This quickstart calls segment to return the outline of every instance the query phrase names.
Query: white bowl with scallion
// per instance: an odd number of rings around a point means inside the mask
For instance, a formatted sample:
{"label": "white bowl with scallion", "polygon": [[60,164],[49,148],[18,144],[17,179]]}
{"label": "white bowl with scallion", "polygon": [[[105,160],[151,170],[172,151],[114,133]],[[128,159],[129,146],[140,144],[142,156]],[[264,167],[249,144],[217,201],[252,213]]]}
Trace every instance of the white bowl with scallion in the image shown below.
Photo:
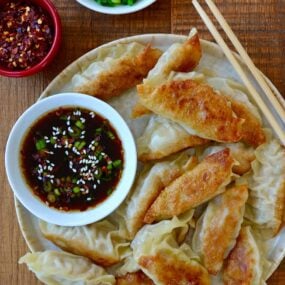
{"label": "white bowl with scallion", "polygon": [[11,187],[18,200],[35,216],[50,223],[65,226],[78,226],[92,223],[102,219],[110,214],[123,202],[132,186],[136,174],[137,162],[137,154],[134,138],[128,126],[118,112],[105,102],[91,96],[77,93],[63,93],[48,97],[39,101],[26,110],[17,121],[12,129],[7,142],[5,156],[6,173]]}
{"label": "white bowl with scallion", "polygon": [[157,1],[155,0],[75,0],[79,3],[87,8],[88,8],[94,11],[105,14],[111,14],[115,15],[126,14],[136,12],[145,8]]}

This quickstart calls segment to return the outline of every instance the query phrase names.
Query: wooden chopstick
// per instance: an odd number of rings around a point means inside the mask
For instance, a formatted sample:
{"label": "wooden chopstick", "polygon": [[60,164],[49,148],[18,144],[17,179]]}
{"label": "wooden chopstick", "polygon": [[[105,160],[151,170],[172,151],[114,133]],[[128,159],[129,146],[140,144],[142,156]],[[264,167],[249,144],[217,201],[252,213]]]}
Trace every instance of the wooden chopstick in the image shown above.
{"label": "wooden chopstick", "polygon": [[248,67],[254,77],[259,84],[262,89],[267,96],[279,115],[282,120],[282,117],[285,121],[285,111],[283,107],[282,107],[270,88],[263,78],[251,59],[232,30],[223,16],[220,12],[215,4],[212,0],[205,0],[210,9],[217,20],[223,29],[242,58]]}
{"label": "wooden chopstick", "polygon": [[[194,6],[209,30],[216,41],[219,45],[230,62],[242,80],[254,100],[263,113],[265,117],[281,141],[284,146],[285,144],[285,133],[280,124],[276,119],[270,110],[247,77],[242,68],[225,42],[206,13],[201,6],[197,0],[193,0],[192,2]],[[268,98],[271,102],[274,108],[276,108],[276,112],[279,116],[281,120],[285,120],[285,112],[283,108],[282,108],[270,89],[270,96],[264,91]],[[257,78],[262,77],[259,73],[251,60],[252,66],[250,69],[253,75],[258,74]],[[219,22],[223,28],[225,20],[219,20],[220,16],[216,16],[217,15],[217,11],[213,12]],[[232,30],[228,29],[230,25],[227,25],[227,34],[229,33],[233,34]],[[244,53],[246,54],[245,50],[242,48],[244,52],[241,52],[241,57],[243,57]],[[213,8],[213,5],[209,6],[211,10],[219,10]],[[238,41],[235,36],[236,41],[233,42],[234,47]],[[248,64],[247,58],[243,58],[246,64]],[[210,3],[210,0],[206,0],[207,4]],[[265,80],[263,85],[267,85]],[[236,50],[239,52],[240,48]],[[257,79],[258,84],[260,81]],[[267,86],[267,87],[266,90],[270,88]],[[232,36],[228,38],[232,39]],[[274,99],[270,98],[273,96]],[[247,55],[248,59],[250,57]],[[260,84],[261,88],[263,86]]]}

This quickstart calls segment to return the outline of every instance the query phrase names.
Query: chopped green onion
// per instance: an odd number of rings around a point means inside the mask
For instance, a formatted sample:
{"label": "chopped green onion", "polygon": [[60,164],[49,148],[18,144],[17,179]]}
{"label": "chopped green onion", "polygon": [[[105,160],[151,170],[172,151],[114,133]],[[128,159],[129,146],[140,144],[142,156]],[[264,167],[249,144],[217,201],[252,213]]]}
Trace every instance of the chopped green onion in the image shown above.
{"label": "chopped green onion", "polygon": [[43,187],[45,192],[50,192],[52,189],[52,185],[50,181],[46,181],[48,182],[44,182]]}
{"label": "chopped green onion", "polygon": [[113,189],[109,188],[111,189],[108,189],[107,194],[108,196],[111,195],[112,191],[113,193]]}
{"label": "chopped green onion", "polygon": [[116,160],[112,163],[115,168],[117,168],[121,167],[122,163],[122,161],[120,160]]}
{"label": "chopped green onion", "polygon": [[45,149],[46,145],[46,143],[44,139],[40,139],[38,140],[37,140],[35,145],[37,150],[40,150]]}
{"label": "chopped green onion", "polygon": [[76,186],[73,188],[73,192],[75,193],[79,193],[80,191],[80,187]]}
{"label": "chopped green onion", "polygon": [[114,134],[110,131],[107,132],[108,137],[112,140],[116,139],[115,138]]}
{"label": "chopped green onion", "polygon": [[79,150],[81,150],[86,144],[86,142],[85,141],[81,141],[78,147],[76,148]]}
{"label": "chopped green onion", "polygon": [[55,188],[54,191],[55,195],[60,196],[61,194],[58,188]]}
{"label": "chopped green onion", "polygon": [[56,140],[52,137],[50,137],[50,142],[53,146],[56,142]]}
{"label": "chopped green onion", "polygon": [[111,162],[110,164],[107,165],[107,169],[110,170],[114,167],[113,166]]}
{"label": "chopped green onion", "polygon": [[67,120],[67,116],[62,116],[61,115],[60,120],[62,120],[66,121]]}
{"label": "chopped green onion", "polygon": [[53,193],[49,193],[47,197],[47,198],[50,203],[54,203],[56,200],[56,198],[54,194]]}
{"label": "chopped green onion", "polygon": [[79,129],[83,130],[85,127],[83,123],[79,120],[78,119],[75,123],[75,124]]}
{"label": "chopped green onion", "polygon": [[80,145],[80,141],[77,141],[74,143],[74,147],[78,149],[79,145]]}
{"label": "chopped green onion", "polygon": [[81,129],[79,129],[79,128],[75,126],[71,129],[73,130],[71,132],[68,128],[68,131],[70,136],[75,138],[80,136],[81,134]]}
{"label": "chopped green onion", "polygon": [[74,147],[78,149],[79,150],[81,150],[86,144],[86,142],[84,141],[77,141],[74,143]]}
{"label": "chopped green onion", "polygon": [[134,5],[136,1],[137,0],[94,0],[99,4],[100,4],[104,6],[108,6],[111,7],[119,5]]}
{"label": "chopped green onion", "polygon": [[102,175],[102,171],[99,167],[97,170],[98,173],[96,174],[94,174],[94,176],[96,179],[100,179]]}

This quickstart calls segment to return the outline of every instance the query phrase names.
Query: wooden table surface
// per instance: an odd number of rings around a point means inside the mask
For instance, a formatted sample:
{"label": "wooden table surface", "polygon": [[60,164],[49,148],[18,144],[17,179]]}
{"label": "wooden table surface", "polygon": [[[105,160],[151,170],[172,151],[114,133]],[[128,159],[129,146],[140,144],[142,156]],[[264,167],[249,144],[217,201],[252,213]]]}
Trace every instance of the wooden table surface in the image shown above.
{"label": "wooden table surface", "polygon": [[[209,33],[191,4],[191,0],[159,0],[154,4],[143,11],[128,15],[118,16],[105,15],[92,12],[81,6],[74,0],[53,0],[61,16],[63,29],[63,39],[61,50],[51,65],[44,71],[32,77],[20,79],[16,79],[0,77],[0,119],[1,125],[0,148],[0,175],[2,190],[0,194],[1,207],[0,212],[0,236],[1,240],[0,247],[0,284],[27,285],[40,284],[31,272],[23,265],[19,266],[17,260],[28,251],[27,247],[19,229],[15,213],[13,197],[5,174],[4,153],[7,137],[15,121],[24,110],[36,101],[42,91],[56,75],[70,63],[88,51],[100,45],[115,39],[136,34],[153,33],[173,33],[186,35],[192,26],[196,26],[204,39],[212,39]],[[283,95],[285,97],[285,0],[215,0],[218,6],[258,67],[269,77]],[[267,283],[272,285],[285,284],[285,262],[283,262]]]}

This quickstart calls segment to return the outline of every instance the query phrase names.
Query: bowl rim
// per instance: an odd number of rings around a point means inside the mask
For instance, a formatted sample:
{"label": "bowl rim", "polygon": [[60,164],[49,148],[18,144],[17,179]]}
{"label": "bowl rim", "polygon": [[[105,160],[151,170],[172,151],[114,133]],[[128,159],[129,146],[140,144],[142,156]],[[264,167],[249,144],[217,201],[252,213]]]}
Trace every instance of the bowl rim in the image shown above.
{"label": "bowl rim", "polygon": [[103,6],[95,2],[95,0],[91,0],[93,1],[91,3],[90,0],[76,0],[78,3],[85,7],[89,9],[103,14],[114,15],[120,15],[132,13],[139,11],[149,6],[155,2],[157,1],[155,0],[140,0],[142,1],[136,3],[132,6],[124,5],[126,6],[121,6],[111,7]]}
{"label": "bowl rim", "polygon": [[[11,189],[17,198],[23,205],[28,210],[37,217],[50,223],[65,226],[79,226],[89,224],[103,219],[117,209],[127,196],[130,191],[136,175],[137,163],[137,152],[134,138],[127,124],[118,112],[111,106],[105,102],[94,97],[88,95],[77,93],[70,92],[66,93],[59,93],[36,102],[23,113],[16,122],[11,131],[8,138],[5,151],[5,163],[6,173]],[[122,142],[124,153],[124,170],[115,190],[109,197],[99,204],[84,211],[75,211],[65,212],[48,206],[35,195],[26,183],[21,170],[19,154],[22,141],[27,131],[36,121],[47,113],[60,107],[66,107],[68,106],[76,106],[88,109],[108,119],[111,124],[117,132]]]}
{"label": "bowl rim", "polygon": [[[54,29],[54,39],[49,51],[43,59],[38,63],[30,68],[26,70],[18,70],[20,71],[14,70],[16,71],[6,69],[0,66],[0,75],[11,77],[21,77],[30,76],[44,69],[53,59],[57,53],[60,47],[62,39],[62,29],[61,20],[57,10],[53,4],[50,0],[43,0],[39,1],[29,0],[36,5],[41,6],[44,11],[48,13],[52,21]],[[42,2],[44,2],[47,8],[43,7]]]}

